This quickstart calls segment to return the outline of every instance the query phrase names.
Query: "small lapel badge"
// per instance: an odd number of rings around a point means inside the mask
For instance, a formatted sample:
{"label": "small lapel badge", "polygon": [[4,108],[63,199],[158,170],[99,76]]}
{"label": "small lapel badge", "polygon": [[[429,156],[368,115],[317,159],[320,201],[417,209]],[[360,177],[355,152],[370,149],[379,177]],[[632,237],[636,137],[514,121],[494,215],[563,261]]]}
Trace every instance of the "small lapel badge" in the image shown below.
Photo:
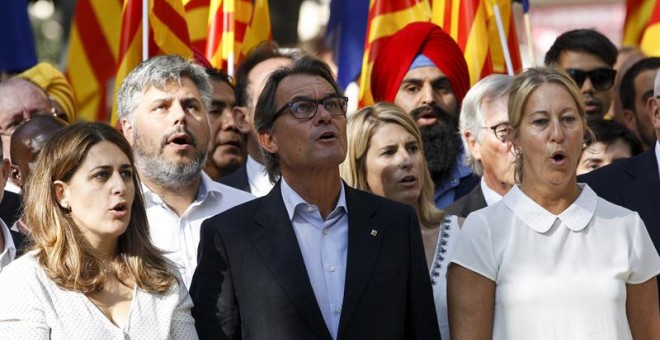
{"label": "small lapel badge", "polygon": [[377,233],[378,233],[375,229],[372,229],[371,234],[371,235],[375,237],[376,235],[377,237]]}

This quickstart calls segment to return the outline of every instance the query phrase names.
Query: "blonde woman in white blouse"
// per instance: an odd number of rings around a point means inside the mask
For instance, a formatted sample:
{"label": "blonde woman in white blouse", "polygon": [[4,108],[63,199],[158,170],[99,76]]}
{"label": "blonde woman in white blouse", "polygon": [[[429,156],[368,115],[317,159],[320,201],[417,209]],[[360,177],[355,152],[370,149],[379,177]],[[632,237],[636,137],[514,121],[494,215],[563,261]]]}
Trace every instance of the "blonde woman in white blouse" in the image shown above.
{"label": "blonde woman in white blouse", "polygon": [[518,184],[498,203],[473,213],[466,219],[448,271],[448,299],[451,336],[453,340],[470,339],[563,339],[618,339],[660,339],[660,318],[655,276],[660,272],[660,258],[638,214],[599,198],[587,185],[576,183],[576,168],[583,148],[582,144],[586,131],[585,111],[579,90],[566,72],[552,68],[531,68],[518,75],[512,83],[508,107],[511,127],[509,138],[515,148]]}
{"label": "blonde woman in white blouse", "polygon": [[64,128],[53,135],[38,157],[35,169],[26,186],[24,195],[25,215],[33,244],[32,250],[5,268],[0,275],[0,339],[198,339],[190,312],[192,302],[174,268],[151,243],[148,232],[147,218],[130,147],[122,135],[111,127],[101,123],[79,123]]}

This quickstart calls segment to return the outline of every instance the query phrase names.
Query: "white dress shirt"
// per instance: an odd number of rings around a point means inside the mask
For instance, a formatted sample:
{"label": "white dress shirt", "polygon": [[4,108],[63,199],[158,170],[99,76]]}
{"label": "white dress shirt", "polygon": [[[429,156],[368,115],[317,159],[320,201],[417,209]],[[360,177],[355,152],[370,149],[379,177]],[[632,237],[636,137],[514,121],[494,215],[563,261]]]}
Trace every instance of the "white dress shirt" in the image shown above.
{"label": "white dress shirt", "polygon": [[490,188],[486,183],[483,177],[481,178],[480,187],[481,187],[484,198],[487,205],[488,206],[500,201],[502,198],[502,196]]}
{"label": "white dress shirt", "polygon": [[190,313],[193,303],[185,287],[176,283],[164,294],[154,294],[134,287],[127,323],[120,327],[114,324],[81,292],[63,289],[50,279],[35,257],[36,250],[22,256],[7,267],[0,277],[0,319],[0,339],[86,339],[90,340],[161,339],[197,339],[194,321]]}
{"label": "white dress shirt", "polygon": [[189,287],[197,264],[197,251],[200,235],[200,229],[202,222],[206,219],[254,198],[251,194],[219,183],[212,180],[206,174],[202,172],[201,184],[196,198],[180,217],[155,193],[149,189],[146,185],[142,185],[152,241],[159,248],[166,252],[166,256],[178,266],[186,287]]}
{"label": "white dress shirt", "polygon": [[660,177],[660,141],[657,141],[655,147],[655,153],[656,159],[658,163],[658,174]]}
{"label": "white dress shirt", "polygon": [[269,193],[272,188],[273,188],[274,184],[270,182],[265,166],[259,163],[248,155],[246,163],[246,169],[248,181],[250,187],[250,191],[254,196],[258,197],[262,197]]}
{"label": "white dress shirt", "polygon": [[452,261],[495,282],[496,286],[493,339],[569,339],[590,339],[615,340],[632,339],[626,313],[626,284],[641,284],[660,273],[660,258],[639,215],[600,198],[586,184],[579,184],[582,190],[575,202],[559,215],[552,214],[527,196],[515,185],[500,202],[472,213],[465,220]]}
{"label": "white dress shirt", "polygon": [[281,185],[282,196],[297,239],[317,302],[329,331],[333,339],[337,338],[338,329],[342,308],[346,270],[348,238],[348,214],[343,183],[341,187],[340,195],[334,210],[328,215],[326,220],[322,219],[318,207],[307,203],[282,178]]}
{"label": "white dress shirt", "polygon": [[14,260],[16,255],[16,248],[12,237],[9,229],[2,219],[0,219],[0,231],[4,240],[4,248],[2,249],[2,253],[0,253],[0,274],[3,268],[7,266],[10,262]]}

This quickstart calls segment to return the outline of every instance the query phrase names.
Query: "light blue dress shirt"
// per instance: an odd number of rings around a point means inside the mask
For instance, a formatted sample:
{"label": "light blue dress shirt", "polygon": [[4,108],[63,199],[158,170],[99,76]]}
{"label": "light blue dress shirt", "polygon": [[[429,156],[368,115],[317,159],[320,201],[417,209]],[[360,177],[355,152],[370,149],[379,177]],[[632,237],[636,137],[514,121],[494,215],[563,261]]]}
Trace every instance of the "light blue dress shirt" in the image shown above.
{"label": "light blue dress shirt", "polygon": [[338,329],[342,308],[346,270],[348,238],[348,214],[343,183],[341,184],[340,195],[334,210],[333,210],[324,221],[317,206],[309,204],[288,185],[286,181],[282,179],[281,188],[283,200],[293,227],[304,261],[311,285],[325,322],[333,339],[337,338]]}

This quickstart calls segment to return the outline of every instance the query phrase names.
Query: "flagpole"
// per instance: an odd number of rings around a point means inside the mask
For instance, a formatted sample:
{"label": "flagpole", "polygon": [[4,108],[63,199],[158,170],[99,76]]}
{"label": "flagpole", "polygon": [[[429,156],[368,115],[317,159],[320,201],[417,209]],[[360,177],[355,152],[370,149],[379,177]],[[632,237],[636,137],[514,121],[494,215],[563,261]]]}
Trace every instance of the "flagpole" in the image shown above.
{"label": "flagpole", "polygon": [[509,48],[508,50],[507,40],[505,34],[499,7],[497,4],[494,4],[493,7],[495,17],[498,30],[498,33],[507,69],[509,75],[513,76],[515,71],[513,68]]}
{"label": "flagpole", "polygon": [[527,12],[523,14],[523,17],[527,42],[529,56],[530,58],[531,66],[536,66],[536,62],[534,54],[534,50],[532,41],[530,17],[528,12]]}
{"label": "flagpole", "polygon": [[148,46],[149,40],[149,29],[148,6],[148,0],[143,0],[142,3],[142,57],[142,61],[146,61],[149,57],[149,50]]}

